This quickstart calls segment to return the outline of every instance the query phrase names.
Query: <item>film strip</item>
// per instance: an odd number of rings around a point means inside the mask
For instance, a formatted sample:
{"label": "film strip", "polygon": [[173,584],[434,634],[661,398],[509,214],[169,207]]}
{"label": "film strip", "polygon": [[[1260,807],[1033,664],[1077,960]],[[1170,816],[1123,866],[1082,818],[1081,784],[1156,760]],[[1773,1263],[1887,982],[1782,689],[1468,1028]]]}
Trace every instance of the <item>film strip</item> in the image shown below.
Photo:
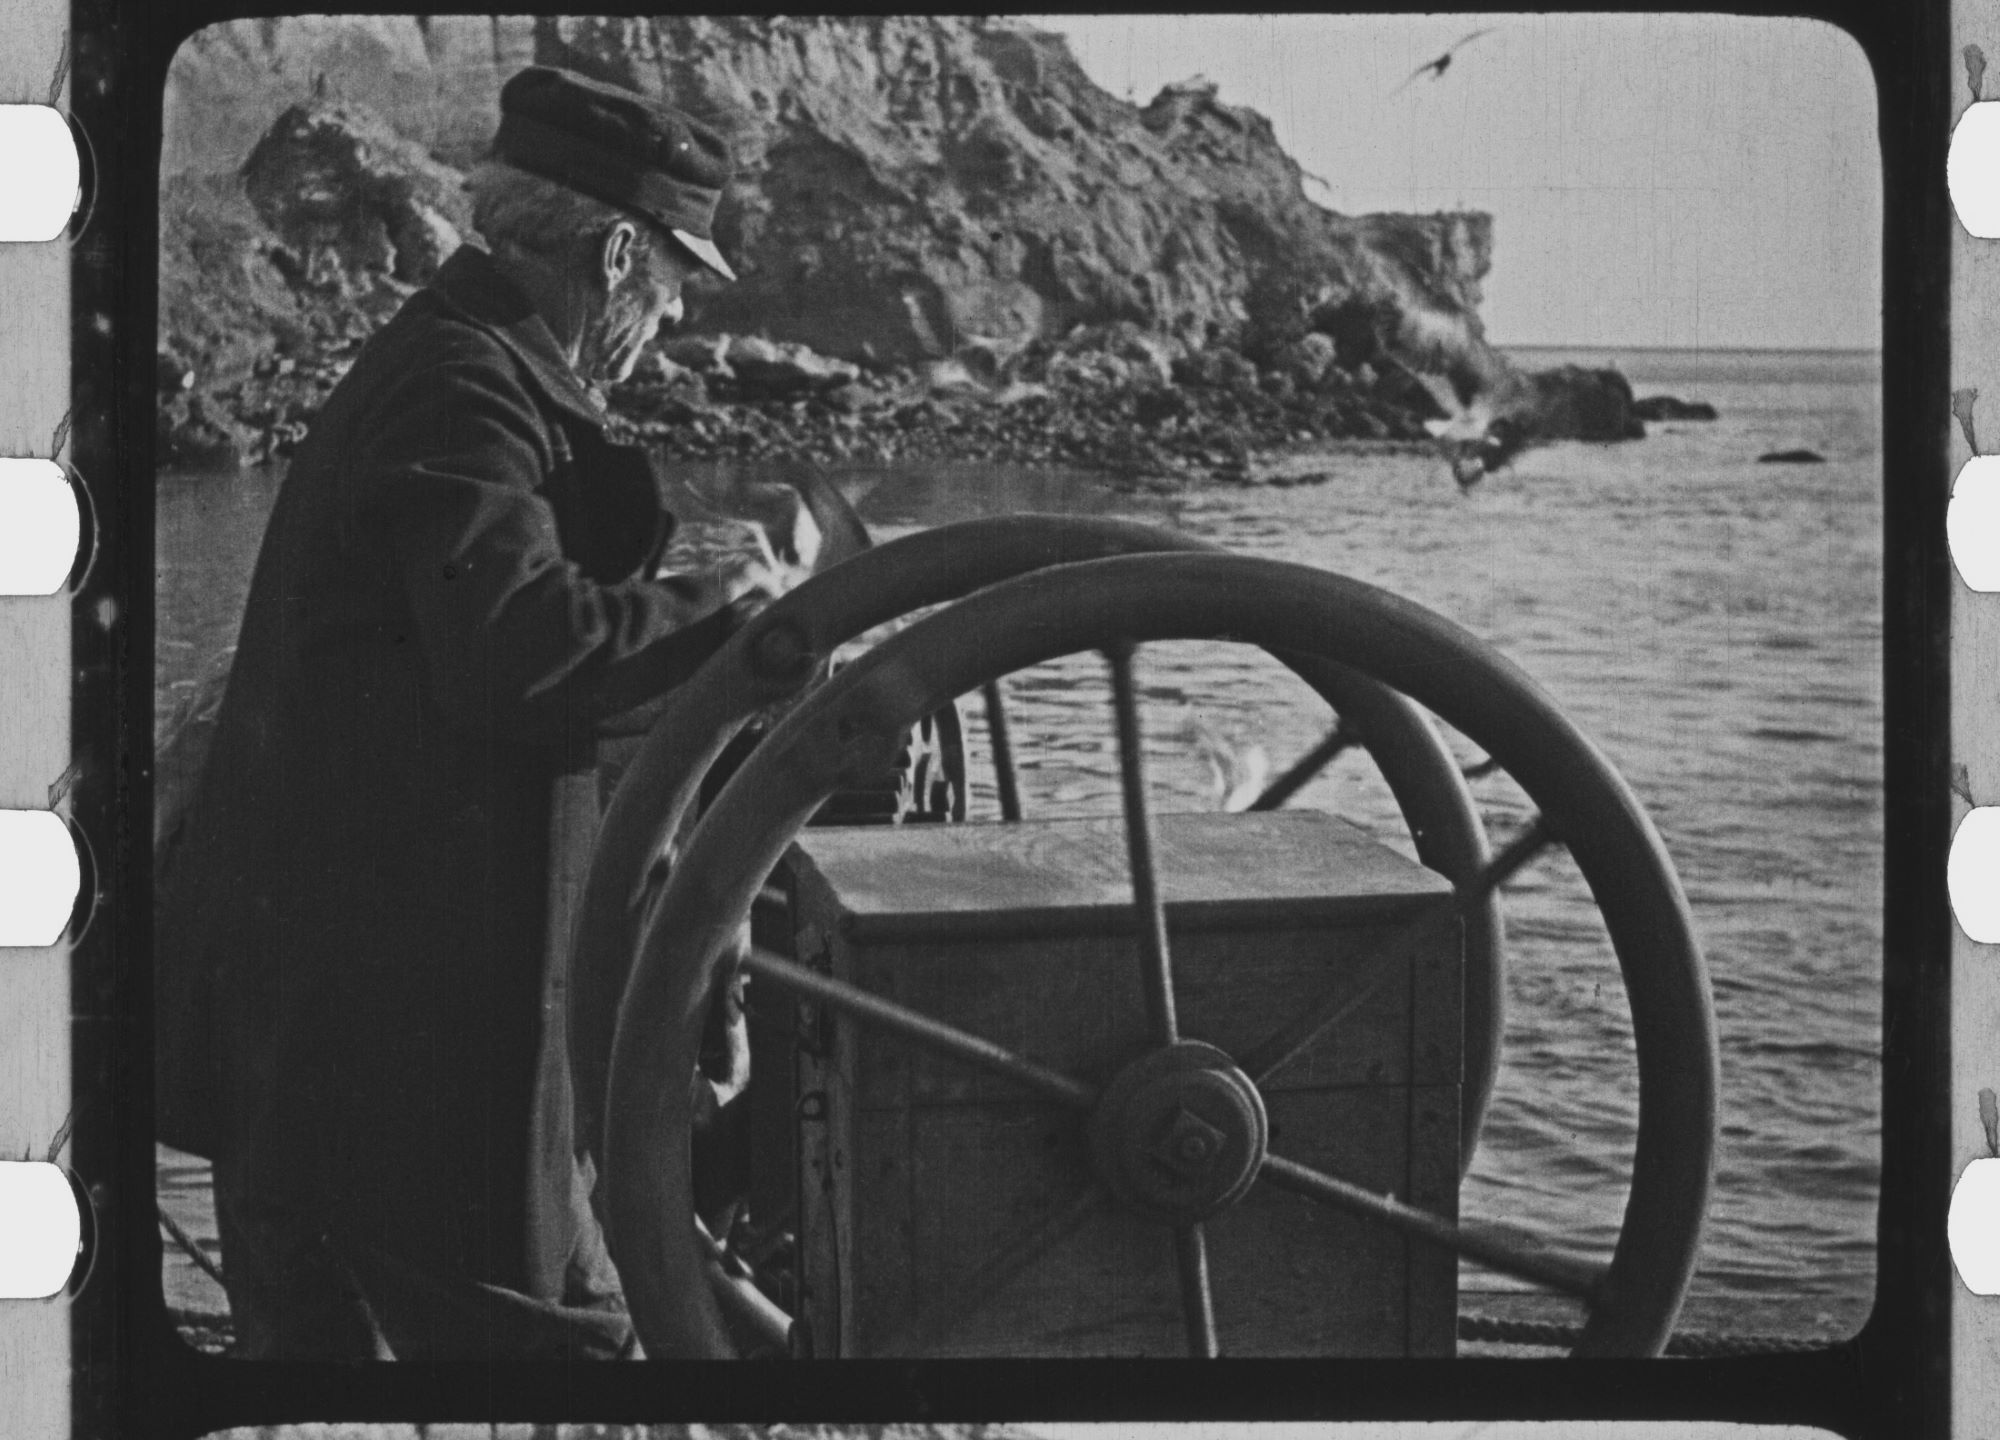
{"label": "film strip", "polygon": [[1948,519],[1950,546],[1960,582],[1953,596],[1952,650],[1954,775],[1954,839],[1950,865],[1951,900],[1960,925],[1954,936],[1953,1003],[1952,1169],[1956,1182],[1949,1225],[1959,1284],[1953,1289],[1954,1417],[1960,1428],[1995,1405],[1994,1371],[1969,1360],[1991,1351],[1997,1318],[1989,1298],[1999,1287],[1980,1273],[1994,1227],[1981,1188],[1993,1150],[1994,1085],[1986,1076],[1996,997],[1984,951],[1995,936],[1977,913],[1986,887],[1977,876],[1993,874],[1992,861],[1980,859],[1990,812],[1983,809],[1977,780],[1990,750],[1990,725],[1973,696],[1991,644],[1990,578],[1984,571],[1997,533],[1982,521],[1984,463],[1977,442],[1977,394],[1985,364],[1973,321],[1991,295],[1991,234],[1986,166],[1977,161],[1992,112],[1985,108],[1983,28],[2000,18],[1979,6],[1957,6],[1953,17],[1965,85],[1957,98],[1949,184],[1960,225],[1953,232],[1951,303],[1954,407],[1963,448]]}
{"label": "film strip", "polygon": [[[18,1380],[0,1397],[0,1428],[13,1435],[199,1434],[308,1421],[370,1426],[387,1438],[463,1425],[476,1435],[630,1425],[1023,1425],[1171,1423],[1191,1440],[1255,1422],[1435,1423],[1440,1436],[1471,1424],[1547,1421],[1550,1436],[1645,1419],[1692,1438],[1750,1422],[1854,1434],[1977,1434],[2000,1405],[1989,1357],[2000,1330],[1978,1246],[2000,1228],[1986,1180],[2000,1165],[1991,1055],[1999,1018],[1987,951],[2000,934],[1987,917],[2000,843],[1986,839],[2000,796],[1987,754],[1988,589],[2000,576],[2000,481],[1983,467],[1980,393],[2000,395],[1980,356],[2000,198],[1979,198],[1980,178],[2000,173],[2000,100],[1985,100],[1982,45],[2000,46],[2000,7],[1923,5],[1893,16],[1829,9],[1874,70],[1883,152],[1881,411],[1882,1093],[1875,1304],[1857,1334],[1768,1335],[1741,1345],[1683,1334],[1674,1360],[1577,1360],[1562,1368],[1498,1356],[1557,1354],[1579,1334],[1528,1307],[1443,1331],[1442,1346],[1481,1359],[1138,1361],[851,1360],[777,1372],[768,1366],[427,1363],[358,1366],[222,1359],[230,1314],[178,1306],[164,1274],[219,1293],[229,1252],[159,1207],[164,1163],[155,1148],[150,922],[160,527],[155,418],[172,399],[158,293],[163,95],[177,45],[216,15],[104,3],[47,7],[25,0],[0,18],[1,98],[45,106],[76,144],[75,207],[63,238],[0,244],[0,369],[7,429],[0,520],[27,576],[0,604],[7,697],[0,709],[0,844],[11,845],[0,951],[0,1054],[9,1070],[0,1205],[61,1216],[52,1260],[14,1283],[36,1299],[0,1301],[0,1351]],[[1422,93],[1495,31],[1468,15],[1462,40],[1400,82]],[[775,347],[724,354],[737,381],[764,365],[809,363]],[[1485,423],[1451,468],[1470,493],[1495,432]],[[1032,103],[1035,82],[996,62],[1029,125],[1051,123]],[[584,55],[529,27],[520,62]],[[1204,743],[1228,790],[1245,755],[1211,736]],[[1197,1118],[1173,1133],[1191,1146],[1235,1135]],[[1005,748],[997,705],[977,732],[990,750]],[[792,984],[804,952],[755,973]],[[341,76],[288,76],[308,100]],[[926,753],[905,768],[930,778],[947,767]],[[974,345],[948,356],[978,380]],[[839,1308],[818,1334],[861,1323]],[[1137,1180],[1140,1206],[1170,1204]],[[1953,128],[1948,196],[1938,183]],[[494,64],[510,42],[494,22]]]}
{"label": "film strip", "polygon": [[[7,526],[11,533],[6,666],[11,678],[3,728],[9,835],[7,869],[21,881],[12,889],[6,965],[8,1101],[9,1248],[19,1241],[28,1215],[49,1223],[58,1238],[79,1219],[66,1143],[72,1104],[68,949],[72,900],[79,887],[64,782],[71,758],[69,616],[78,520],[65,437],[69,424],[69,256],[60,235],[68,226],[71,195],[62,195],[51,227],[45,202],[32,222],[18,190],[14,213],[28,231],[8,244],[4,259],[11,335],[3,361],[9,390]],[[70,1426],[70,1352],[65,1294],[73,1269],[59,1240],[45,1262],[10,1265],[12,1294],[56,1294],[56,1300],[6,1300],[6,1346],[22,1378],[7,1423],[29,1433],[65,1433]],[[41,4],[9,14],[7,101],[42,109],[13,108],[15,147],[58,151],[69,142],[62,72],[66,6]]]}

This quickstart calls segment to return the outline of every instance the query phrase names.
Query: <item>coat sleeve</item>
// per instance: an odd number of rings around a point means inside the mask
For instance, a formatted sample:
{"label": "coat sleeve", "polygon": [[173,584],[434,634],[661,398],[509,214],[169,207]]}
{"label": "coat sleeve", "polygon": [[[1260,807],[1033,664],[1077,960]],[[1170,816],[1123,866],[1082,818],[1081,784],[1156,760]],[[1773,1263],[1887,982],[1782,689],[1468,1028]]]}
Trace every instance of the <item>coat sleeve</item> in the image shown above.
{"label": "coat sleeve", "polygon": [[605,729],[628,730],[662,693],[685,680],[734,630],[738,613],[691,581],[642,578],[608,584],[591,581],[563,553],[553,510],[537,491],[553,460],[544,423],[503,357],[459,352],[384,391],[366,438],[358,516],[365,531],[386,541],[411,615],[434,700],[449,721],[538,744]]}

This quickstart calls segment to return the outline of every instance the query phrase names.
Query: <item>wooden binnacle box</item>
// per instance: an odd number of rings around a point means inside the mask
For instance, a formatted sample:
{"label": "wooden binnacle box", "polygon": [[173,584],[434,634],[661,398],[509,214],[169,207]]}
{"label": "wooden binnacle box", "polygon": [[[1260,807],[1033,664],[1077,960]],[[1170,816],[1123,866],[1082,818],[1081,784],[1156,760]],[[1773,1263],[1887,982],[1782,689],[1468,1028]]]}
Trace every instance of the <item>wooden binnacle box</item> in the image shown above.
{"label": "wooden binnacle box", "polygon": [[[754,996],[760,1204],[793,1209],[799,1248],[797,1312],[815,1356],[1169,1356],[1187,1354],[1171,1227],[1102,1197],[1083,1111],[807,1002],[774,1010]],[[1456,1219],[1461,1068],[1462,941],[1449,883],[1333,816],[1305,812],[1157,816],[1156,843],[1182,1037],[1214,1044],[1248,1070],[1276,1035],[1318,1006],[1352,1009],[1260,1084],[1271,1152]],[[806,830],[788,863],[796,960],[1098,1087],[1151,1048],[1122,820]],[[1450,1355],[1455,1348],[1456,1261],[1378,1224],[1261,1184],[1205,1223],[1214,1309],[1224,1355]]]}

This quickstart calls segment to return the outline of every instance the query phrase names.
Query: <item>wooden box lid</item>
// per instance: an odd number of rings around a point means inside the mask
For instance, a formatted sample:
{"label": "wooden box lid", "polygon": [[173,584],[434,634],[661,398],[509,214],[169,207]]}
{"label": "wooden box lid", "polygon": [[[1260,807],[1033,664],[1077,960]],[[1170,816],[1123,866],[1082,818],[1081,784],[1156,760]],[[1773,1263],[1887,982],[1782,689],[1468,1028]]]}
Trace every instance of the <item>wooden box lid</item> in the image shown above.
{"label": "wooden box lid", "polygon": [[[835,914],[821,917],[855,940],[1110,932],[1132,928],[1132,892],[1123,819],[1107,817],[1079,820],[810,829],[800,833],[792,863],[824,886]],[[1321,812],[1163,814],[1153,817],[1159,881],[1171,924],[1177,927],[1224,928],[1296,924],[1347,925],[1378,923],[1449,903],[1453,889],[1443,877],[1392,851],[1349,822]]]}

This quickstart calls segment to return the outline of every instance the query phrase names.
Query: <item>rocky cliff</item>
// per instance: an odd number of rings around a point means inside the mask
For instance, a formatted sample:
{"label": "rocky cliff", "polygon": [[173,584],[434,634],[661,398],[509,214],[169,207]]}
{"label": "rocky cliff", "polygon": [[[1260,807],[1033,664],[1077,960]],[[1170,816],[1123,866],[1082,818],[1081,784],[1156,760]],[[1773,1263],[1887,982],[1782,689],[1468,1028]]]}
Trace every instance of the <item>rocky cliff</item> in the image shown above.
{"label": "rocky cliff", "polygon": [[757,329],[845,357],[906,361],[952,353],[969,338],[1004,344],[1067,333],[1074,325],[1131,321],[1187,344],[1235,334],[1253,314],[1364,295],[1434,312],[1464,343],[1476,345],[1478,284],[1490,260],[1486,217],[1338,217],[1305,198],[1300,171],[1262,116],[1219,103],[1212,86],[1170,87],[1141,109],[1095,87],[1056,36],[1005,23],[912,18],[666,19],[544,21],[539,37],[543,56],[665,98],[712,119],[733,136],[741,177],[724,216],[723,246],[744,259],[742,284],[717,289],[697,318],[720,329]]}
{"label": "rocky cliff", "polygon": [[[170,452],[241,449],[246,425],[281,449],[341,369],[343,355],[465,232],[457,179],[490,139],[503,79],[529,61],[564,64],[660,96],[717,124],[731,139],[739,171],[718,218],[718,238],[742,279],[692,290],[687,325],[697,332],[761,336],[886,374],[961,364],[990,390],[1010,381],[1047,382],[1049,353],[1085,336],[1117,335],[1166,386],[1187,381],[1190,357],[1225,350],[1253,364],[1249,410],[1274,410],[1253,440],[1345,433],[1420,437],[1422,420],[1477,403],[1535,430],[1542,396],[1486,344],[1476,309],[1493,244],[1485,215],[1341,216],[1314,204],[1263,116],[1222,103],[1208,85],[1174,85],[1139,107],[1096,88],[1057,37],[1007,21],[927,18],[667,18],[646,19],[326,18],[230,22],[195,35],[176,58],[168,91],[162,247],[162,372]],[[1332,349],[1298,364],[1300,343],[1315,335]],[[657,426],[689,407],[638,406]]]}

